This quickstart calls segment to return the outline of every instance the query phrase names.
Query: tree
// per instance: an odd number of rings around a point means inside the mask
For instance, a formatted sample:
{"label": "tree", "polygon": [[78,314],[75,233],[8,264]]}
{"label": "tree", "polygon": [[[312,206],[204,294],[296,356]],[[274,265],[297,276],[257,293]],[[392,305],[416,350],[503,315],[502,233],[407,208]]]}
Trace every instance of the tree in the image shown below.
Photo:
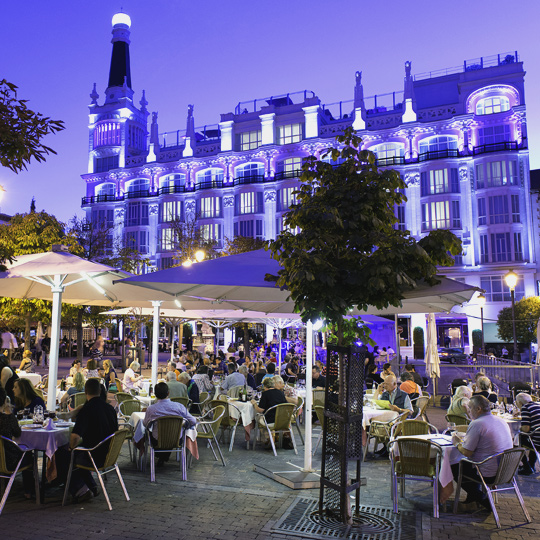
{"label": "tree", "polygon": [[105,223],[98,224],[86,218],[79,219],[76,215],[69,222],[69,234],[75,237],[80,246],[82,251],[80,256],[88,260],[99,262],[103,262],[108,259],[112,250],[111,236],[113,232],[112,227],[108,227]]}
{"label": "tree", "polygon": [[27,100],[17,99],[17,86],[3,79],[0,83],[0,164],[16,173],[26,169],[32,158],[39,162],[45,161],[45,156],[49,154],[57,154],[53,149],[43,144],[45,136],[61,131],[65,127],[62,121],[53,120],[27,108]]}
{"label": "tree", "polygon": [[[536,331],[538,322],[540,318],[540,297],[529,297],[522,299],[515,303],[516,335],[518,343],[529,344],[537,341]],[[512,307],[505,307],[499,312],[497,322],[498,334],[500,338],[506,342],[513,342]]]}
{"label": "tree", "polygon": [[235,236],[233,239],[225,238],[225,246],[221,253],[222,256],[233,255],[258,250],[263,249],[266,245],[266,241],[261,239],[241,236]]}

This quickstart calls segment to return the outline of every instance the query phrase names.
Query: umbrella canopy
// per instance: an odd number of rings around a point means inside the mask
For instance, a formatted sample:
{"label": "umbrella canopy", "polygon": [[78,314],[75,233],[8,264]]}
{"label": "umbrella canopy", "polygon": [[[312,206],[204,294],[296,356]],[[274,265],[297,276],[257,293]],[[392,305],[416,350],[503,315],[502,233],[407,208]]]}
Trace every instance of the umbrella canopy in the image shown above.
{"label": "umbrella canopy", "polygon": [[440,376],[440,361],[438,353],[436,328],[435,315],[431,312],[428,316],[427,339],[427,345],[425,363],[426,361],[426,375],[433,379],[434,390],[434,394],[436,394],[436,381]]}

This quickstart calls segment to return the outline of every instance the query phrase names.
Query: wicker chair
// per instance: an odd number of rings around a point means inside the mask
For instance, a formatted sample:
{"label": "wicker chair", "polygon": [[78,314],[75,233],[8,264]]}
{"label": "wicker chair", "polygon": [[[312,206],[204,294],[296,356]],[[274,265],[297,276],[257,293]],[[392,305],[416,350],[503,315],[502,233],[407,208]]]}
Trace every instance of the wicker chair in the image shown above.
{"label": "wicker chair", "polygon": [[[401,482],[401,496],[405,497],[405,480],[426,481],[431,483],[433,487],[433,495],[434,517],[439,518],[439,473],[442,456],[442,448],[432,441],[413,438],[400,437],[399,439],[390,441],[389,445],[391,452],[391,473],[392,477],[391,492],[394,513],[398,513],[398,482]],[[396,442],[398,446],[398,452],[394,451]]]}
{"label": "wicker chair", "polygon": [[448,423],[454,423],[456,426],[461,425],[467,425],[467,427],[470,423],[470,419],[464,416],[451,414],[447,414],[445,417]]}
{"label": "wicker chair", "polygon": [[242,385],[238,385],[240,386],[235,386],[231,388],[227,391],[227,396],[231,398],[238,398],[240,393],[243,392],[245,387]]}
{"label": "wicker chair", "polygon": [[[93,448],[78,447],[73,450],[63,498],[62,505],[63,507],[66,503],[73,467],[96,472],[104,495],[108,505],[109,510],[112,510],[112,506],[102,478],[101,477],[115,470],[127,501],[130,500],[126,489],[117,462],[122,446],[128,433],[126,429],[121,429],[106,438]],[[103,466],[99,467],[95,464],[91,451],[95,450],[108,442],[109,448]],[[86,452],[90,461],[92,466],[75,463],[75,458],[78,452]]]}
{"label": "wicker chair", "polygon": [[211,420],[202,420],[198,422],[197,427],[201,427],[204,431],[203,432],[197,431],[197,439],[202,439],[207,441],[217,462],[218,459],[213,446],[213,442],[215,444],[224,467],[226,466],[217,438],[217,434],[219,430],[222,420],[225,415],[226,408],[226,404],[221,403],[207,412],[202,418],[211,418]]}
{"label": "wicker chair", "polygon": [[[241,410],[232,403],[225,405],[224,401],[220,400],[212,400],[210,403],[210,408],[220,407],[225,406],[225,411],[220,426],[222,431],[223,443],[224,441],[224,434],[227,429],[230,435],[229,448],[229,452],[231,452],[233,448],[235,433],[241,417]],[[231,411],[235,411],[236,418],[230,415]]]}
{"label": "wicker chair", "polygon": [[313,406],[320,406],[324,407],[325,403],[324,404],[325,398],[325,390],[321,388],[316,388],[312,390],[313,398]]}
{"label": "wicker chair", "polygon": [[79,392],[72,395],[73,408],[75,409],[81,405],[85,405],[84,404],[87,400],[85,392]]}
{"label": "wicker chair", "polygon": [[[157,425],[157,444],[154,446],[150,443],[150,462],[151,482],[155,482],[155,454],[163,452],[180,454],[180,463],[183,481],[187,480],[187,474],[185,446],[185,431],[183,428],[184,419],[179,416],[164,416],[159,418],[151,425]],[[150,430],[147,430],[147,438],[146,442],[148,446],[150,438]]]}
{"label": "wicker chair", "polygon": [[526,448],[529,448],[536,453],[537,458],[537,462],[539,462],[540,464],[540,449],[535,446],[534,441],[535,436],[539,435],[540,433],[540,427],[530,432],[526,432],[528,433],[521,432],[521,436],[527,438],[529,442],[529,446]]}
{"label": "wicker chair", "polygon": [[383,422],[383,421],[372,420],[367,435],[367,442],[363,457],[363,461],[365,461],[371,439],[375,440],[374,452],[376,451],[379,444],[385,445],[392,439],[391,435],[393,427],[407,418],[411,411],[407,411],[392,420]]}
{"label": "wicker chair", "polygon": [[115,379],[116,389],[117,387],[117,392],[123,392],[123,385],[121,380],[117,377]]}
{"label": "wicker chair", "polygon": [[426,411],[430,401],[431,397],[429,394],[426,396],[421,396],[416,399],[412,402],[414,408],[415,406],[417,411],[414,419],[425,420],[423,421],[429,422]]}
{"label": "wicker chair", "polygon": [[428,423],[421,420],[411,419],[413,420],[405,420],[394,425],[391,434],[391,438],[394,439],[400,436],[404,436],[407,437],[417,435],[426,435],[430,433],[439,433],[436,427]]}
{"label": "wicker chair", "polygon": [[300,396],[298,396],[298,400],[297,404],[293,413],[293,421],[296,427],[302,443],[303,445],[305,444],[303,436],[300,427],[300,423],[299,418],[302,412],[304,405],[304,399]]}
{"label": "wicker chair", "polygon": [[320,433],[313,451],[313,455],[315,454],[322,439],[325,425],[324,407],[323,407],[319,405],[312,407],[316,414],[318,419],[321,426],[321,431]]}
{"label": "wicker chair", "polygon": [[199,393],[200,404],[199,402],[200,411],[204,413],[206,410],[207,406],[211,399],[209,392],[204,391]]}
{"label": "wicker chair", "polygon": [[189,410],[190,402],[189,398],[187,397],[175,397],[169,399],[173,402],[179,403],[183,405]]}
{"label": "wicker chair", "polygon": [[[33,468],[32,463],[25,466],[21,466],[23,460],[27,452],[27,451],[20,447],[17,443],[6,437],[0,435],[0,478],[3,484],[5,479],[9,479],[7,485],[4,490],[3,496],[0,503],[0,515],[1,515],[15,478],[18,472]],[[13,470],[8,469],[6,461],[6,447],[12,447],[20,450],[22,454],[17,464]],[[39,502],[39,483],[36,479],[36,497]]]}
{"label": "wicker chair", "polygon": [[[499,517],[495,505],[493,494],[502,491],[514,490],[522,509],[528,523],[532,522],[530,516],[526,508],[515,478],[515,475],[526,449],[518,447],[510,449],[500,453],[492,455],[480,462],[475,462],[465,458],[460,461],[458,479],[454,503],[454,513],[457,512],[462,481],[464,479],[468,479],[477,482],[478,478],[469,478],[464,475],[462,466],[463,462],[467,462],[473,465],[480,480],[487,494],[493,513],[498,528],[501,528]],[[480,470],[480,466],[493,460],[498,460],[498,468],[493,482],[487,483]],[[507,485],[511,484],[510,486],[501,488],[500,485]]]}
{"label": "wicker chair", "polygon": [[130,393],[118,391],[115,395],[116,400],[118,404],[118,407],[122,402],[123,401],[127,400],[131,400],[134,398],[133,397]]}
{"label": "wicker chair", "polygon": [[131,444],[133,439],[134,431],[133,427],[128,423],[132,414],[135,412],[142,412],[142,404],[139,400],[131,399],[120,402],[119,411],[120,419],[122,424],[121,427],[127,429],[126,439],[128,442],[128,447],[130,456],[130,460],[135,461],[136,452],[134,448],[132,454]]}
{"label": "wicker chair", "polygon": [[[264,414],[258,414],[256,421],[256,429],[254,444],[254,449],[257,442],[259,427],[263,427],[267,430],[274,455],[277,457],[277,454],[273,437],[273,433],[279,433],[281,440],[284,432],[289,432],[291,437],[295,454],[299,454],[298,453],[292,427],[293,417],[296,406],[290,403],[281,403],[266,410]],[[269,424],[266,419],[266,415],[270,410],[275,410],[275,421]]]}

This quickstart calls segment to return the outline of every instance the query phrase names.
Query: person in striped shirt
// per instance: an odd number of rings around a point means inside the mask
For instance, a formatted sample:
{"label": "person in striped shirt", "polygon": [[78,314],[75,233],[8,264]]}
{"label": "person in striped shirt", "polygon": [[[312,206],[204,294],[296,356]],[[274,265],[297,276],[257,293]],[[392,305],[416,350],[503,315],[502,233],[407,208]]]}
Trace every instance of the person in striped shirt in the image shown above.
{"label": "person in striped shirt", "polygon": [[533,402],[531,396],[526,393],[519,393],[516,397],[516,406],[520,409],[522,418],[521,423],[521,433],[528,434],[539,430],[532,435],[530,440],[528,436],[520,435],[520,444],[524,447],[531,448],[528,458],[524,454],[522,465],[518,471],[519,474],[526,475],[534,475],[537,458],[536,453],[531,447],[531,439],[533,444],[537,451],[540,451],[540,403]]}

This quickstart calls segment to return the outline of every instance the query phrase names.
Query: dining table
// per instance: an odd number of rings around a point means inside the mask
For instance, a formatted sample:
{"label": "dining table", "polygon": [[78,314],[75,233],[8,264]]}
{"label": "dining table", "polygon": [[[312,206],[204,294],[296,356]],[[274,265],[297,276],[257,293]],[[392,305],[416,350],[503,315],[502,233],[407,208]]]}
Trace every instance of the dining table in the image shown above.
{"label": "dining table", "polygon": [[41,383],[42,379],[41,375],[37,373],[29,373],[25,371],[18,371],[17,374],[19,378],[24,378],[30,380],[30,381],[34,387]]}
{"label": "dining table", "polygon": [[249,450],[249,446],[251,439],[251,433],[254,426],[256,416],[256,412],[253,405],[250,400],[245,402],[244,402],[237,398],[228,398],[227,402],[229,405],[229,416],[236,420],[240,419],[244,428],[245,434],[245,440]]}

